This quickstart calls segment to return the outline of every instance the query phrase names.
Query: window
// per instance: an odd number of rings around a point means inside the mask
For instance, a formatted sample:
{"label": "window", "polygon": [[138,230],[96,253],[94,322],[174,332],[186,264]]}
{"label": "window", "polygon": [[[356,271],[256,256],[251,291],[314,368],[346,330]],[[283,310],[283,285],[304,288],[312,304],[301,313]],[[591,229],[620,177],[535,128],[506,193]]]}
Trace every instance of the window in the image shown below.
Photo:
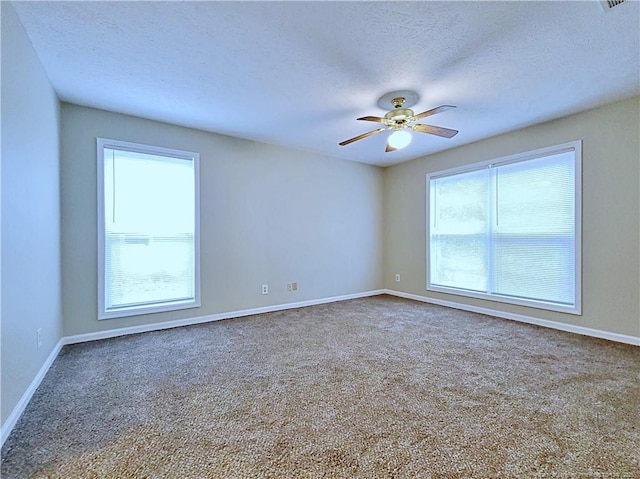
{"label": "window", "polygon": [[97,142],[98,172],[98,225],[99,319],[118,317],[196,307],[200,305],[199,262],[199,154],[99,138]]}
{"label": "window", "polygon": [[450,293],[559,311],[580,314],[581,216],[581,142],[567,144],[427,175],[428,224],[427,241],[427,290]]}

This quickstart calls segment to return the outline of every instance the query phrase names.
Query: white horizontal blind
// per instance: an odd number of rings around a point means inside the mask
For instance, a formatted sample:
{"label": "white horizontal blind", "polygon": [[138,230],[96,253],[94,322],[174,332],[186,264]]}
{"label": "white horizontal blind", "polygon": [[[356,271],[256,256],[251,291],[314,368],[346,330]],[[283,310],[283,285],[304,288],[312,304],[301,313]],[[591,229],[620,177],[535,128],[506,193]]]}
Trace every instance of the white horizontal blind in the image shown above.
{"label": "white horizontal blind", "polygon": [[491,291],[498,294],[570,305],[575,301],[575,214],[574,155],[572,151],[555,155],[499,166],[491,170],[496,178],[496,211],[493,235],[494,267],[494,285]]}
{"label": "white horizontal blind", "polygon": [[198,299],[197,268],[197,206],[196,159],[192,157],[179,157],[151,152],[135,151],[106,144],[103,149],[103,240],[104,268],[103,313],[115,315],[119,312],[139,314],[149,312],[148,308],[166,307],[163,310],[194,306]]}
{"label": "white horizontal blind", "polygon": [[428,289],[531,305],[550,309],[565,308],[569,312],[577,311],[579,275],[577,261],[578,229],[576,196],[578,154],[575,148],[563,147],[536,155],[527,154],[519,158],[472,166],[465,170],[437,173],[429,176]]}
{"label": "white horizontal blind", "polygon": [[432,180],[432,201],[433,209],[430,247],[431,251],[431,276],[433,284],[477,291],[486,291],[488,287],[489,267],[487,262],[488,258],[489,211],[487,202],[489,187],[487,179],[486,168]]}

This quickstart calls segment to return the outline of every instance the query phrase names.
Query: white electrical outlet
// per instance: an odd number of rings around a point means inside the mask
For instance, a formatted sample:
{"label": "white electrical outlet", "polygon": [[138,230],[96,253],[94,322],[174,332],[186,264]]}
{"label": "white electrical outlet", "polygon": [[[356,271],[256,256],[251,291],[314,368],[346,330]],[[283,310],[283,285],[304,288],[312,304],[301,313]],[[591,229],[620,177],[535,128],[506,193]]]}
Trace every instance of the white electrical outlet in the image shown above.
{"label": "white electrical outlet", "polygon": [[39,327],[36,331],[36,339],[37,349],[40,349],[42,345],[42,329],[40,328]]}
{"label": "white electrical outlet", "polygon": [[400,274],[395,274],[395,280],[396,282],[400,282]]}
{"label": "white electrical outlet", "polygon": [[262,293],[263,295],[267,295],[269,291],[268,290],[268,284],[262,284]]}
{"label": "white electrical outlet", "polygon": [[290,292],[292,291],[292,285],[291,283],[287,283],[287,291]]}

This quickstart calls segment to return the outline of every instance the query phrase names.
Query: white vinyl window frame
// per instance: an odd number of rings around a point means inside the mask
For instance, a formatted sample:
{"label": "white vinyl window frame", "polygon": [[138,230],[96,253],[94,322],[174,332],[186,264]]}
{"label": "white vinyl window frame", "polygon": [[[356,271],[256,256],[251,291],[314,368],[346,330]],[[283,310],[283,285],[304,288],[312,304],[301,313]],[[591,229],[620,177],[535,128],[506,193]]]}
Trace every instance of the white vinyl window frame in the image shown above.
{"label": "white vinyl window frame", "polygon": [[[582,166],[582,140],[578,140],[567,143],[466,165],[459,167],[434,172],[426,174],[426,290],[431,291],[518,305],[577,315],[582,315]],[[432,214],[431,205],[432,199],[431,180],[443,177],[470,172],[477,170],[505,165],[544,157],[574,151],[574,214],[575,221],[574,225],[575,243],[574,255],[575,267],[574,280],[575,296],[573,305],[566,305],[558,303],[507,296],[488,292],[480,292],[458,288],[432,284],[430,267],[431,263],[431,242]]]}
{"label": "white vinyl window frame", "polygon": [[[186,309],[201,307],[200,266],[200,204],[199,153],[154,146],[97,137],[97,211],[98,295],[98,316],[99,320]],[[105,149],[112,149],[192,161],[194,172],[194,284],[194,294],[192,299],[175,301],[157,302],[151,304],[137,305],[112,310],[108,310],[106,306],[106,273],[105,240],[106,236],[105,217],[105,160],[104,155]]]}

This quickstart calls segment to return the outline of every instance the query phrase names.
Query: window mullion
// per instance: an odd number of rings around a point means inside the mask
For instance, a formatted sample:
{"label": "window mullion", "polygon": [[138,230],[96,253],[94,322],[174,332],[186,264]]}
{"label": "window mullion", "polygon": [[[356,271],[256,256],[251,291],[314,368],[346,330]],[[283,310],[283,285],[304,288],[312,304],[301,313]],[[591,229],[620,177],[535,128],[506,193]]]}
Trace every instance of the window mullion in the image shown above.
{"label": "window mullion", "polygon": [[487,210],[488,214],[486,236],[487,234],[487,293],[491,293],[495,292],[495,251],[494,244],[495,232],[497,224],[497,168],[489,165],[487,177],[488,185],[487,191],[488,201],[488,206]]}

